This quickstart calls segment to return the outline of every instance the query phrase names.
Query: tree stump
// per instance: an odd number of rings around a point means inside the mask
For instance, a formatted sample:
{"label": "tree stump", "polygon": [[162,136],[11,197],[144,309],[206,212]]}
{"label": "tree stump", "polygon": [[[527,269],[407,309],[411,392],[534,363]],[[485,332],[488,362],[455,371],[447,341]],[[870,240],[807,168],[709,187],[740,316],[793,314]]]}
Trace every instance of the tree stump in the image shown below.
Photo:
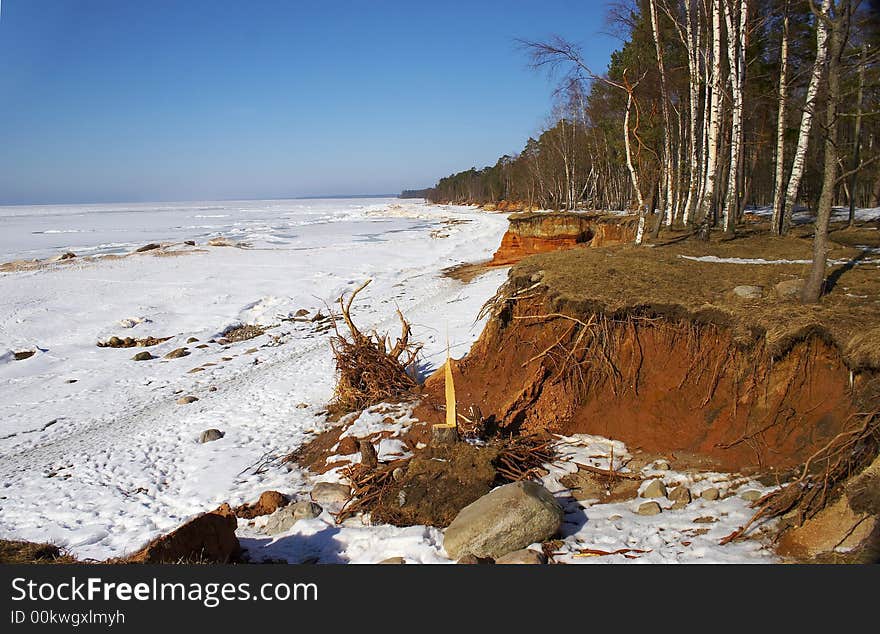
{"label": "tree stump", "polygon": [[431,446],[448,446],[453,445],[460,440],[457,427],[452,427],[444,425],[434,425],[432,431]]}
{"label": "tree stump", "polygon": [[371,469],[377,468],[378,464],[378,458],[377,453],[371,441],[367,439],[360,439],[359,444],[361,459],[361,464]]}

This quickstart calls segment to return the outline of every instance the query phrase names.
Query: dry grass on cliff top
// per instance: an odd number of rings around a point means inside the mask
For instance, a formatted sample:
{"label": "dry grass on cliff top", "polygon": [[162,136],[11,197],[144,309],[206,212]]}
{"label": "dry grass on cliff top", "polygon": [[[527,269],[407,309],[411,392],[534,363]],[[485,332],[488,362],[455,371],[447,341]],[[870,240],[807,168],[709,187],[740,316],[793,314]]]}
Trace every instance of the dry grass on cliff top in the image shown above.
{"label": "dry grass on cliff top", "polygon": [[[846,244],[876,246],[880,233],[873,223],[850,230],[832,230],[833,245],[828,258],[841,262],[829,267],[829,288],[818,305],[801,305],[797,298],[777,298],[774,287],[782,281],[806,278],[809,270],[809,263],[726,263],[695,261],[687,257],[714,256],[720,258],[779,260],[810,260],[812,244],[808,228],[799,228],[790,237],[772,237],[762,225],[747,228],[732,240],[716,234],[708,244],[684,234],[665,235],[653,245],[640,247],[630,245],[592,249],[584,248],[532,256],[519,263],[509,274],[513,290],[531,286],[537,272],[553,301],[555,311],[616,314],[646,313],[715,324],[730,328],[739,342],[754,344],[763,337],[771,354],[779,355],[808,334],[815,333],[835,344],[853,369],[880,368],[880,253],[870,253]],[[741,299],[731,291],[739,285],[762,286],[763,296],[759,299]]]}
{"label": "dry grass on cliff top", "polygon": [[57,546],[50,544],[11,540],[0,540],[0,565],[25,564],[68,564],[77,563],[76,559],[62,550]]}

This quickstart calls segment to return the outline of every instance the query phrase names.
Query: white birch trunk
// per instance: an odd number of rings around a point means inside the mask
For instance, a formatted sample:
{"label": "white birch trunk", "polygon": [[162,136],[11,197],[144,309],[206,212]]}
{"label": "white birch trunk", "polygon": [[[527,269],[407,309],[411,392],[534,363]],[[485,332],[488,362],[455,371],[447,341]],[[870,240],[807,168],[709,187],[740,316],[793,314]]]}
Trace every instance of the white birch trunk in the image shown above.
{"label": "white birch trunk", "polygon": [[[807,92],[795,154],[785,198],[785,202],[779,230],[782,234],[787,233],[791,223],[792,216],[805,166],[805,161],[819,88],[824,72],[827,50],[828,28],[823,20],[817,18],[817,54]],[[828,15],[831,0],[822,0],[821,13]]]}
{"label": "white birch trunk", "polygon": [[694,35],[693,20],[690,0],[685,0],[686,31],[689,74],[689,109],[690,113],[689,126],[689,155],[690,159],[688,192],[683,214],[683,223],[687,224],[691,221],[698,198],[698,188],[702,172],[699,159],[698,132],[700,76],[697,52],[700,43],[694,41]]}
{"label": "white birch trunk", "polygon": [[669,115],[669,102],[666,81],[666,77],[662,46],[659,29],[656,6],[656,0],[650,0],[650,9],[652,28],[655,45],[658,68],[660,79],[662,110],[664,125],[664,144],[663,167],[664,186],[665,190],[661,212],[665,213],[667,226],[673,223],[673,178],[671,138],[671,127]]}
{"label": "white birch trunk", "polygon": [[705,184],[700,207],[700,220],[705,221],[711,212],[717,185],[718,157],[722,111],[722,96],[723,90],[721,60],[721,42],[722,38],[721,19],[721,0],[712,0],[712,30],[713,44],[712,49],[711,100],[710,119],[707,132],[708,136]]}
{"label": "white birch trunk", "polygon": [[632,184],[636,194],[639,216],[639,220],[637,232],[635,240],[635,244],[640,245],[643,243],[645,224],[645,215],[644,202],[640,187],[638,174],[632,160],[629,125],[633,99],[631,90],[629,90],[624,120],[624,142],[627,166],[629,171]]}
{"label": "white birch trunk", "polygon": [[785,184],[785,138],[788,92],[788,68],[789,24],[788,5],[786,2],[780,55],[780,73],[778,107],[776,149],[773,209],[771,224],[771,231],[775,234],[779,233],[783,211]]}
{"label": "white birch trunk", "polygon": [[727,192],[723,209],[722,226],[726,232],[732,233],[735,227],[739,206],[739,180],[743,139],[743,93],[745,66],[746,26],[748,15],[748,0],[739,0],[739,9],[735,12],[734,7],[737,0],[724,0],[724,14],[728,37],[728,57],[730,76],[730,85],[733,105],[731,127],[730,167]]}

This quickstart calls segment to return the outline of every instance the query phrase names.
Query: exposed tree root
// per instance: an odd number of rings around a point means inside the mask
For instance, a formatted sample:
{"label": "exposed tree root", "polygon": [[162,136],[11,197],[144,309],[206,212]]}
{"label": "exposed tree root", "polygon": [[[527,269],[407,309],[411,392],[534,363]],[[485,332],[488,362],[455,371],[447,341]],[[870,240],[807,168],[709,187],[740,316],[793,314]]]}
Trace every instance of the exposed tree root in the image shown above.
{"label": "exposed tree root", "polygon": [[335,358],[338,380],[335,391],[334,408],[344,411],[356,411],[383,402],[397,402],[411,396],[418,386],[410,371],[422,346],[410,341],[411,327],[398,309],[397,313],[401,323],[401,335],[392,346],[387,335],[378,335],[375,331],[366,336],[356,327],[351,317],[351,307],[356,295],[369,284],[369,280],[354,291],[346,301],[344,295],[338,299],[342,317],[349,331],[348,337],[340,333],[335,317],[333,323],[336,334],[331,340],[331,347]]}
{"label": "exposed tree root", "polygon": [[839,434],[807,460],[802,468],[800,478],[764,496],[755,503],[757,510],[747,523],[721,540],[720,544],[727,544],[743,536],[758,522],[791,513],[795,515],[796,524],[800,525],[824,508],[838,484],[860,471],[874,459],[880,450],[880,416],[877,412],[858,415],[862,419],[850,429]]}

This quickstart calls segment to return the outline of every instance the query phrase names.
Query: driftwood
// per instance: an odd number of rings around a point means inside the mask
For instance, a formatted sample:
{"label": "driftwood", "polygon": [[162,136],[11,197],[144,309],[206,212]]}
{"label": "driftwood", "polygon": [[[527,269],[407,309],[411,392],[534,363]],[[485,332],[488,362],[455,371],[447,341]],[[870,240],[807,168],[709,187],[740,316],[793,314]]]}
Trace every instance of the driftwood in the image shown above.
{"label": "driftwood", "polygon": [[338,408],[349,411],[359,410],[379,403],[399,401],[411,395],[417,389],[417,382],[409,373],[422,346],[410,342],[411,327],[398,308],[397,313],[401,323],[401,335],[392,346],[387,335],[380,335],[374,331],[365,335],[355,325],[351,316],[351,307],[356,297],[371,281],[367,280],[346,299],[343,295],[338,300],[342,318],[349,331],[347,336],[341,334],[335,316],[333,322],[335,334],[330,343],[335,358],[338,378],[335,394],[335,404]]}

